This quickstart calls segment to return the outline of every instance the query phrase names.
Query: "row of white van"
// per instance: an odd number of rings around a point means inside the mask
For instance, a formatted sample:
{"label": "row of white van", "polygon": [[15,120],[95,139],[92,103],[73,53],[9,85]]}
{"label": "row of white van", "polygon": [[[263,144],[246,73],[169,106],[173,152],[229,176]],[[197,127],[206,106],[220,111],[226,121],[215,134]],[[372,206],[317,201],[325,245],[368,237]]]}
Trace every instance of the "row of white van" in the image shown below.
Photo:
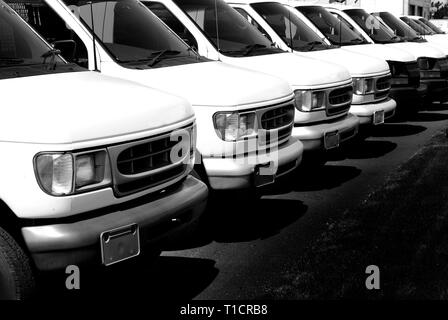
{"label": "row of white van", "polygon": [[448,41],[426,43],[421,39],[404,39],[388,26],[386,19],[378,20],[361,9],[327,7],[299,2],[248,0],[156,0],[152,1],[122,0],[0,0],[0,87],[4,105],[0,126],[0,298],[25,298],[35,288],[35,271],[53,270],[88,263],[110,265],[138,255],[141,250],[158,254],[158,243],[195,223],[205,209],[209,190],[261,190],[293,172],[305,158],[312,163],[324,163],[326,152],[348,141],[369,126],[380,125],[397,111],[404,114],[416,104],[448,98]]}

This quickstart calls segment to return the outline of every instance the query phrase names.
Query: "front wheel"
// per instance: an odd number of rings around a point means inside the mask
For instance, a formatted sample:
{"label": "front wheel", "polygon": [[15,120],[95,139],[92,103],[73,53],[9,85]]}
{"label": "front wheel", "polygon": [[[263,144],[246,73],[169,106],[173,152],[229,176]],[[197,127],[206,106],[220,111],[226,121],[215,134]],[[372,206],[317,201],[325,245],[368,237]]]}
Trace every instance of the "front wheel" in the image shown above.
{"label": "front wheel", "polygon": [[35,280],[33,274],[31,265],[28,257],[16,241],[4,230],[0,227],[0,300],[21,300],[29,298],[35,289]]}

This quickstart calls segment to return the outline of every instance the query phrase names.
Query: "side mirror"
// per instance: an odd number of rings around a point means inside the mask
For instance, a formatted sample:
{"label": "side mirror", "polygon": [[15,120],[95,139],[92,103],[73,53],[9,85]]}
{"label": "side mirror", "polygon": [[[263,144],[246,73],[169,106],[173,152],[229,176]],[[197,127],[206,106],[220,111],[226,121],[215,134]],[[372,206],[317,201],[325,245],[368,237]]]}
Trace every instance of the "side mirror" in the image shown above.
{"label": "side mirror", "polygon": [[55,49],[57,49],[61,51],[61,55],[68,61],[72,61],[75,59],[75,55],[77,47],[76,41],[72,40],[57,40],[59,41],[54,41],[52,44]]}

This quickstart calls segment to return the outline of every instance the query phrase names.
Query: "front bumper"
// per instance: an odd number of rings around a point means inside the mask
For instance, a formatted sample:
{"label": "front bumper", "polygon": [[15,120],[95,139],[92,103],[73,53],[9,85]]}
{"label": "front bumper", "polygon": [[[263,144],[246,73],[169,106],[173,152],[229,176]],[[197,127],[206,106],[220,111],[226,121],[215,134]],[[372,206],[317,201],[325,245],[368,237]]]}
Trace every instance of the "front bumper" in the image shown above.
{"label": "front bumper", "polygon": [[340,142],[342,143],[347,141],[356,136],[358,132],[359,122],[359,118],[356,116],[349,113],[347,116],[327,122],[315,124],[295,124],[292,135],[300,139],[303,143],[305,152],[314,151],[321,151],[325,150],[325,145],[324,140],[325,134],[333,132],[338,132],[340,136]]}
{"label": "front bumper", "polygon": [[296,138],[291,137],[288,141],[273,152],[266,154],[250,154],[243,157],[233,158],[211,158],[203,157],[203,163],[207,174],[210,187],[215,190],[224,190],[245,189],[258,187],[256,180],[257,171],[260,167],[273,162],[277,163],[277,171],[273,175],[271,184],[274,183],[276,178],[283,176],[291,172],[301,163],[303,151],[303,144]]}
{"label": "front bumper", "polygon": [[386,119],[390,118],[394,115],[397,104],[393,99],[389,98],[381,102],[365,104],[355,105],[351,105],[350,112],[358,117],[360,121],[360,125],[366,125],[373,124],[373,117],[376,112],[380,111],[384,111],[384,118]]}
{"label": "front bumper", "polygon": [[435,101],[439,101],[444,102],[448,100],[448,80],[444,79],[421,79],[421,82],[428,86],[428,89],[427,100],[431,102]]}
{"label": "front bumper", "polygon": [[123,206],[102,209],[100,215],[96,212],[82,215],[97,216],[76,221],[66,221],[53,223],[40,226],[28,226],[22,228],[22,235],[36,266],[40,270],[54,270],[64,268],[69,265],[78,265],[86,263],[101,264],[100,236],[102,232],[115,229],[124,226],[136,223],[139,227],[142,250],[146,247],[159,243],[180,231],[198,218],[205,209],[207,200],[208,192],[206,185],[189,175],[182,183],[161,194],[155,199],[149,196],[131,201]]}

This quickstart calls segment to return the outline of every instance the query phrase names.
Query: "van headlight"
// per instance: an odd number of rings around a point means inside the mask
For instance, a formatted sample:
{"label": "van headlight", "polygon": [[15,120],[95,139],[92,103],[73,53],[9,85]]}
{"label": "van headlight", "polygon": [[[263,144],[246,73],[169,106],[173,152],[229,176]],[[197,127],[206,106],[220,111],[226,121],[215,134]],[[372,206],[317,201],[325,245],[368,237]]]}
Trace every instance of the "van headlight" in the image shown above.
{"label": "van headlight", "polygon": [[111,171],[108,154],[106,150],[99,150],[95,151],[78,153],[41,153],[36,156],[34,163],[37,180],[42,189],[48,194],[56,196],[70,195],[79,192],[90,190],[96,188],[108,186],[111,184]]}
{"label": "van headlight", "polygon": [[375,90],[374,85],[374,79],[372,78],[355,78],[353,79],[354,93],[357,95],[363,95],[370,94],[374,93]]}
{"label": "van headlight", "polygon": [[243,139],[249,137],[257,135],[256,121],[257,117],[255,112],[240,113],[238,112],[220,112],[215,114],[213,119],[216,133],[222,140],[227,141],[235,141]]}
{"label": "van headlight", "polygon": [[296,108],[300,111],[305,112],[316,111],[320,109],[325,109],[325,93],[316,91],[317,92],[309,91],[297,90],[294,92],[295,96],[295,102]]}
{"label": "van headlight", "polygon": [[430,68],[430,62],[429,58],[425,57],[421,57],[417,59],[418,65],[421,70],[429,70]]}

